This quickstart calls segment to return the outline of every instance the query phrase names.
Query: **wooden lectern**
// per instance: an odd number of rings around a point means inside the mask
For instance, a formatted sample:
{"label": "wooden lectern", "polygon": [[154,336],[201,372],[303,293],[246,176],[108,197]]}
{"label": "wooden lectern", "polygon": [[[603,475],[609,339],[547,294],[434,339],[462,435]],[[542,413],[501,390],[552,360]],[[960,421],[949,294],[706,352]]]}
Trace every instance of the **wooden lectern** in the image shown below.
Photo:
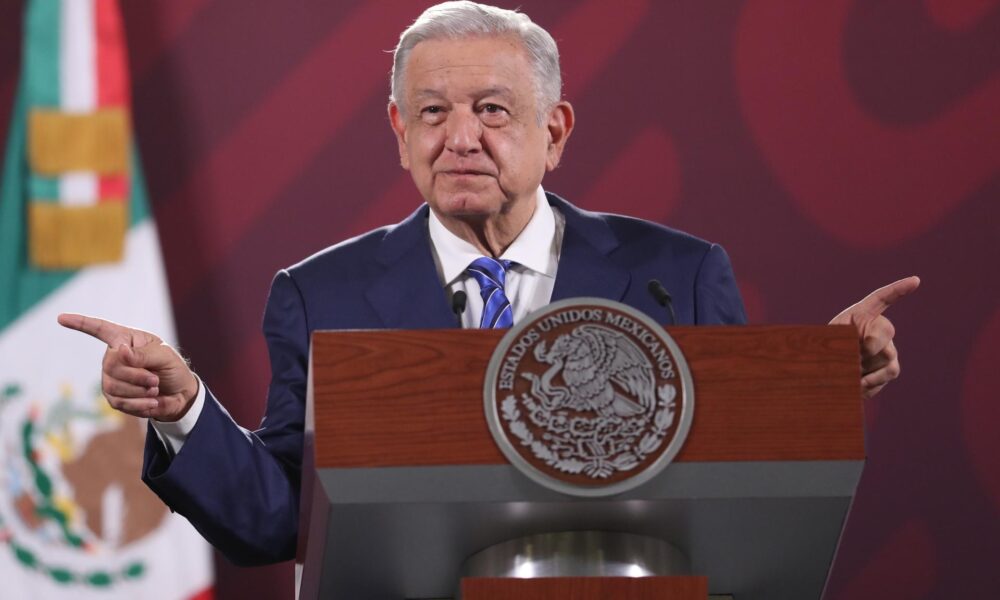
{"label": "wooden lectern", "polygon": [[[617,496],[594,499],[572,498],[539,486],[507,464],[488,430],[482,402],[485,367],[503,332],[472,330],[374,331],[315,332],[309,379],[299,556],[302,565],[301,598],[357,599],[450,598],[458,594],[461,564],[469,555],[505,540],[543,532],[594,530],[639,534],[667,540],[688,555],[694,574],[707,577],[710,594],[732,594],[736,600],[819,599],[865,458],[857,335],[849,326],[748,326],[744,327],[677,327],[668,329],[687,359],[695,384],[694,420],[686,443],[674,462],[652,481]],[[558,598],[561,590],[592,590],[563,597],[704,598],[704,580],[685,583],[696,595],[621,595],[613,590],[640,589],[643,582],[626,582],[619,588],[600,588],[616,581],[562,582],[571,587],[536,587],[534,592],[517,592],[518,597]],[[465,600],[504,597],[495,591],[526,585],[524,581],[467,580]]]}

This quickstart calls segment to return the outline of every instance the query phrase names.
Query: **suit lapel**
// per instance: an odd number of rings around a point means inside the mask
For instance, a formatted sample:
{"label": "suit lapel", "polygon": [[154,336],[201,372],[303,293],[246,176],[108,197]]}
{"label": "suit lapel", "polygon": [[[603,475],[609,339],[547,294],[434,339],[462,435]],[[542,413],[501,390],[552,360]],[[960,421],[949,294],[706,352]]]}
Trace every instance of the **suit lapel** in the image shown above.
{"label": "suit lapel", "polygon": [[[458,326],[435,267],[427,227],[428,206],[424,205],[387,233],[375,257],[384,270],[374,278],[365,295],[386,327],[402,329],[450,328]],[[631,280],[629,271],[620,267],[608,257],[619,244],[617,238],[601,216],[577,208],[553,194],[547,194],[550,203],[564,215],[566,223],[552,301],[578,297],[595,297],[618,300],[623,298]]]}
{"label": "suit lapel", "polygon": [[445,291],[440,281],[431,251],[427,228],[428,207],[424,205],[387,233],[375,257],[385,270],[375,277],[366,294],[367,299],[378,314],[386,328],[397,329],[451,328],[457,326],[457,322],[449,307]]}
{"label": "suit lapel", "polygon": [[553,294],[552,301],[578,297],[595,297],[621,301],[628,288],[631,278],[630,272],[610,260],[609,255],[619,244],[617,238],[601,216],[581,210],[553,194],[547,194],[550,203],[562,213],[566,220],[565,230]]}

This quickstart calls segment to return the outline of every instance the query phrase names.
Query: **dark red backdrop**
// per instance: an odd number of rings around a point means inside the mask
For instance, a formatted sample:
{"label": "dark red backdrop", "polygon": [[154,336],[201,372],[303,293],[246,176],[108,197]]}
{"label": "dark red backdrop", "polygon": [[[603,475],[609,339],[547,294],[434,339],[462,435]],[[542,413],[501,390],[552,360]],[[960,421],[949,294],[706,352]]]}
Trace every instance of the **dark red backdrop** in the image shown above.
{"label": "dark red backdrop", "polygon": [[[1000,344],[1000,202],[1000,6],[992,0],[671,2],[525,0],[519,4],[560,41],[568,96],[578,109],[578,126],[562,167],[545,185],[587,208],[617,211],[657,220],[724,244],[731,254],[753,322],[821,323],[874,287],[914,272],[924,277],[923,288],[891,311],[903,353],[904,377],[867,406],[869,460],[832,577],[829,599],[994,597],[1000,588],[1000,395],[995,348]],[[405,216],[420,201],[398,164],[384,109],[391,49],[399,32],[427,2],[180,0],[130,0],[123,3],[132,61],[136,127],[160,230],[183,350],[241,423],[252,426],[260,417],[267,377],[264,345],[258,331],[263,301],[273,272],[331,243]],[[243,571],[219,561],[219,597],[292,597],[289,566]],[[18,71],[21,1],[0,3],[0,114],[8,116]]]}

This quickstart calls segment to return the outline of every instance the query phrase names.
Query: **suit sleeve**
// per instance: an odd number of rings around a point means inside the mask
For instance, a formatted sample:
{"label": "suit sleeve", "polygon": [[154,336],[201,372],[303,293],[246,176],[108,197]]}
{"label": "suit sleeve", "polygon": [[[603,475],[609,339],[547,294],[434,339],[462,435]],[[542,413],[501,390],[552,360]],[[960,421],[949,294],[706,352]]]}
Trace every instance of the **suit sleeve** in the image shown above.
{"label": "suit sleeve", "polygon": [[699,268],[695,283],[695,325],[718,325],[745,324],[747,320],[743,303],[728,255],[722,247],[713,243],[705,256]]}
{"label": "suit sleeve", "polygon": [[233,562],[240,565],[266,564],[294,558],[297,534],[308,349],[308,327],[301,295],[288,273],[282,270],[274,279],[265,312],[264,331],[268,346],[272,371],[265,416],[260,429],[252,432],[239,426],[208,389],[203,411],[179,453],[171,458],[152,430],[147,433],[142,479],[172,509],[186,517],[204,537]]}

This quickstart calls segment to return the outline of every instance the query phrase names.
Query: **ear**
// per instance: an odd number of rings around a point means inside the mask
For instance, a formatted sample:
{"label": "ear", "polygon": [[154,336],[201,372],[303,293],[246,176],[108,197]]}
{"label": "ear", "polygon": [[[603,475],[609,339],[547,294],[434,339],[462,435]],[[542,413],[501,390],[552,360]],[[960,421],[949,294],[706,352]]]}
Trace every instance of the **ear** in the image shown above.
{"label": "ear", "polygon": [[575,115],[571,104],[566,101],[559,101],[550,111],[548,118],[547,126],[549,137],[549,142],[547,150],[546,165],[547,171],[552,171],[558,166],[567,141],[572,132],[575,122]]}
{"label": "ear", "polygon": [[388,114],[391,126],[395,134],[397,139],[401,165],[404,169],[409,170],[410,164],[406,142],[406,123],[399,107],[395,102],[390,102],[388,106]]}

